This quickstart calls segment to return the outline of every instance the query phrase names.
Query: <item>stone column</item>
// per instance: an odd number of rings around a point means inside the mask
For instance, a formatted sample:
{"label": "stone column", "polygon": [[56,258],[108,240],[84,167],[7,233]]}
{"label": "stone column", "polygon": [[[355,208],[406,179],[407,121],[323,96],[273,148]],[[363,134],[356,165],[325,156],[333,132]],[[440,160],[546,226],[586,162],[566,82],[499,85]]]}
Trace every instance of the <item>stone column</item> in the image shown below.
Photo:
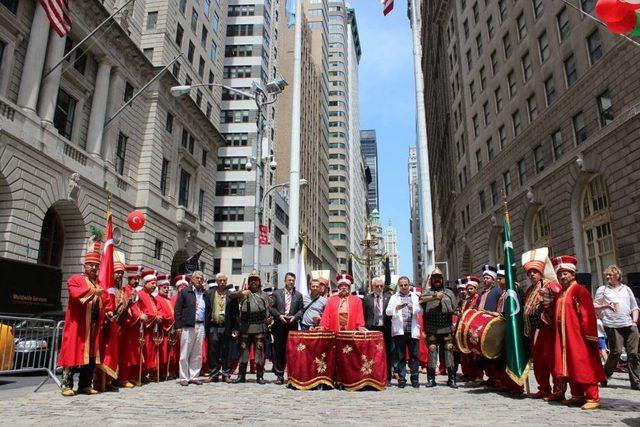
{"label": "stone column", "polygon": [[111,66],[108,62],[103,60],[99,63],[93,95],[91,110],[87,135],[87,150],[90,155],[97,157],[101,156],[102,151],[103,131],[107,106],[107,101],[108,97]]}
{"label": "stone column", "polygon": [[[123,98],[125,82],[118,67],[114,67],[109,83],[105,119],[108,120],[120,107],[123,103]],[[112,122],[103,134],[102,151],[103,158],[108,165],[113,166],[114,164],[115,149],[114,145],[117,141],[120,120],[122,116],[121,114]]]}
{"label": "stone column", "polygon": [[[55,68],[52,72],[42,79],[40,98],[38,106],[38,112],[40,117],[46,122],[53,123],[58,92],[60,86],[60,82],[64,64],[62,64]],[[64,55],[65,44],[67,39],[66,35],[62,37],[59,36],[51,29],[46,58],[45,69],[45,73],[59,62]]]}
{"label": "stone column", "polygon": [[36,109],[42,74],[50,26],[46,13],[40,4],[36,1],[36,7],[31,28],[30,36],[22,72],[17,105],[35,112]]}

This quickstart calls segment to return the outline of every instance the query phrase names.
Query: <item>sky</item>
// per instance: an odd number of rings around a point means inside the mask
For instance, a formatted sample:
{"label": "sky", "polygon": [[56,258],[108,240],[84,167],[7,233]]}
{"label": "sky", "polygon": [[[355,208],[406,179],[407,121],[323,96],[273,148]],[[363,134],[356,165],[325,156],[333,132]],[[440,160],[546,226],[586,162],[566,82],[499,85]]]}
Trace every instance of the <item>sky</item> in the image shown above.
{"label": "sky", "polygon": [[359,66],[360,129],[375,129],[377,134],[379,198],[382,225],[385,229],[390,218],[398,233],[398,243],[400,274],[412,277],[412,265],[411,236],[409,228],[410,212],[407,162],[410,146],[416,144],[415,127],[415,94],[411,30],[407,14],[407,2],[403,0],[395,0],[394,8],[388,16],[383,16],[380,0],[350,0],[350,4],[355,10],[362,50],[362,55]]}

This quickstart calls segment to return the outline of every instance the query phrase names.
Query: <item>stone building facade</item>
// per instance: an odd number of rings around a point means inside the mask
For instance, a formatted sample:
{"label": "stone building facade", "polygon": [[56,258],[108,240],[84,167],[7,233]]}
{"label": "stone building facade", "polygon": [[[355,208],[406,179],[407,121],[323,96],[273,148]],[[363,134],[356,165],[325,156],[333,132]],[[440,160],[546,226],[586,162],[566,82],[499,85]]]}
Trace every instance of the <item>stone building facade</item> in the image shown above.
{"label": "stone building facade", "polygon": [[[640,100],[640,81],[635,72],[638,66],[638,48],[562,2],[537,0],[484,2],[476,0],[451,0],[425,3],[422,10],[425,93],[437,261],[447,261],[454,276],[477,273],[485,262],[502,262],[502,230],[503,196],[508,204],[516,255],[536,246],[550,246],[553,255],[569,253],[578,256],[580,272],[591,274],[592,286],[602,283],[604,267],[615,262],[626,272],[640,271],[640,228],[638,224],[640,143],[637,117]],[[583,12],[593,14],[594,1],[580,1]]]}
{"label": "stone building facade", "polygon": [[[164,72],[137,97],[137,92],[159,72],[119,24],[111,25],[52,71],[48,72],[71,46],[70,40],[80,40],[109,15],[110,11],[96,0],[78,0],[71,4],[72,31],[67,37],[58,37],[52,29],[38,1],[0,2],[0,259],[3,263],[22,262],[22,274],[46,265],[58,281],[63,306],[66,299],[65,281],[69,276],[80,272],[90,227],[105,228],[105,211],[109,198],[115,226],[122,230],[122,242],[119,247],[128,262],[140,263],[163,272],[173,272],[190,255],[201,249],[205,272],[213,274],[213,195],[217,149],[222,143],[221,135],[191,98],[173,98],[168,90],[179,83],[170,73]],[[135,209],[142,211],[147,220],[140,232],[131,232],[126,223],[127,214]],[[118,116],[116,111],[133,98],[133,102]]]}

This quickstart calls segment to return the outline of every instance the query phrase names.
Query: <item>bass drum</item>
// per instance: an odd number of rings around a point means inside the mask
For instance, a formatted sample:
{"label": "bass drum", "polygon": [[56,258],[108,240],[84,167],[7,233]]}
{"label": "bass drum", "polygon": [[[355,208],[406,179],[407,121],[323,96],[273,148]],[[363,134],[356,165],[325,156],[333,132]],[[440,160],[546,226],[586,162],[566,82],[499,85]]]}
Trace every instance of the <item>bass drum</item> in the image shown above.
{"label": "bass drum", "polygon": [[469,309],[462,314],[456,333],[456,342],[461,352],[467,354],[472,352],[488,359],[496,359],[501,355],[504,349],[504,342],[506,327],[506,321],[500,316],[490,312]]}

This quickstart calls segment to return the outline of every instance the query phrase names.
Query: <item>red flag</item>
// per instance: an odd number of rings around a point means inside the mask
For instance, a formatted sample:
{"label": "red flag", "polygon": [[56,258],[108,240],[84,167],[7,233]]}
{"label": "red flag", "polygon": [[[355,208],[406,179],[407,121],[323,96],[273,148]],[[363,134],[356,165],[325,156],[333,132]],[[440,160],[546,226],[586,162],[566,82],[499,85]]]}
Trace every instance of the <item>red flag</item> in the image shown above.
{"label": "red flag", "polygon": [[107,212],[107,220],[105,244],[103,246],[98,278],[103,291],[103,299],[105,306],[105,312],[112,311],[115,309],[115,298],[116,290],[114,280],[114,254],[112,222],[112,216],[111,212]]}
{"label": "red flag", "polygon": [[68,0],[39,0],[47,15],[49,21],[52,27],[57,34],[62,37],[70,31],[72,23],[68,6]]}
{"label": "red flag", "polygon": [[394,0],[381,0],[383,5],[383,15],[385,16],[390,13],[393,9],[394,4]]}

